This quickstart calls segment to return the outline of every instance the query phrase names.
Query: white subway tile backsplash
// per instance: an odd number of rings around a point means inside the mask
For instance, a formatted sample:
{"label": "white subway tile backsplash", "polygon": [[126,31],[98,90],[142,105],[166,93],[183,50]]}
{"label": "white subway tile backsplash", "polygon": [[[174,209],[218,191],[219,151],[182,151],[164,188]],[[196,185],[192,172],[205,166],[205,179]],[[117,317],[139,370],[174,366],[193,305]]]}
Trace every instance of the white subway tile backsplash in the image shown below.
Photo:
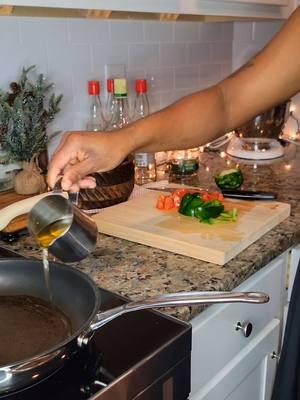
{"label": "white subway tile backsplash", "polygon": [[200,23],[199,26],[199,40],[202,42],[212,42],[219,41],[223,40],[223,24],[221,23]]}
{"label": "white subway tile backsplash", "polygon": [[117,42],[136,43],[144,41],[143,28],[143,21],[110,21],[111,37],[112,42]]}
{"label": "white subway tile backsplash", "polygon": [[60,18],[46,19],[25,18],[19,18],[20,32],[21,42],[24,44],[29,43],[33,44],[34,43],[42,44],[46,46],[50,44],[57,44],[61,45],[66,44],[67,40],[67,26],[66,22]]}
{"label": "white subway tile backsplash", "polygon": [[233,47],[233,59],[232,61],[233,65],[233,69],[235,70],[243,65],[256,55],[260,50],[263,46],[263,44],[260,44],[252,41],[250,42],[236,42]]}
{"label": "white subway tile backsplash", "polygon": [[222,24],[223,30],[223,40],[221,41],[231,41],[231,43],[234,39],[234,30],[233,32],[234,24],[231,22],[226,22]]}
{"label": "white subway tile backsplash", "polygon": [[194,65],[192,66],[175,67],[175,89],[193,89],[196,84],[197,88],[199,84],[199,67]]}
{"label": "white subway tile backsplash", "polygon": [[232,43],[230,42],[226,42],[222,43],[217,43],[211,44],[211,61],[214,63],[221,63],[230,62],[232,59]]}
{"label": "white subway tile backsplash", "polygon": [[161,93],[160,97],[161,107],[162,108],[166,107],[170,105],[188,94],[188,93],[192,92],[189,90],[171,90],[173,91]]}
{"label": "white subway tile backsplash", "polygon": [[148,41],[155,42],[171,42],[173,39],[174,23],[168,22],[170,23],[166,23],[154,21],[149,21],[144,23],[144,27],[145,41],[148,42]]}
{"label": "white subway tile backsplash", "polygon": [[266,43],[274,36],[281,27],[283,23],[282,21],[274,21],[270,22],[255,22],[254,24],[253,37],[254,41]]}
{"label": "white subway tile backsplash", "polygon": [[148,86],[148,90],[151,95],[155,95],[154,94],[159,92],[166,91],[174,89],[174,69],[172,68],[156,68],[152,69],[147,69],[146,78],[147,78]]}
{"label": "white subway tile backsplash", "polygon": [[197,24],[186,22],[178,22],[174,23],[174,41],[176,42],[180,42],[185,41],[183,42],[197,41],[198,39],[198,28]]}
{"label": "white subway tile backsplash", "polygon": [[49,70],[52,66],[56,66],[58,73],[64,72],[68,72],[70,75],[70,77],[79,76],[85,76],[91,74],[92,69],[91,62],[91,53],[89,45],[72,45],[66,46],[48,45],[47,48],[47,53]]}
{"label": "white subway tile backsplash", "polygon": [[160,65],[164,67],[171,66],[177,66],[186,64],[187,59],[186,50],[186,45],[182,43],[163,43],[161,44],[160,45]]}
{"label": "white subway tile backsplash", "polygon": [[253,39],[253,23],[249,22],[236,22],[234,25],[234,33],[235,41],[240,42],[251,42]]}
{"label": "white subway tile backsplash", "polygon": [[76,44],[91,44],[106,43],[110,40],[110,36],[109,21],[105,20],[98,20],[76,19],[71,19],[68,21],[69,33],[69,42]]}
{"label": "white subway tile backsplash", "polygon": [[27,43],[23,45],[15,45],[12,47],[10,43],[0,44],[1,58],[2,61],[1,65],[0,84],[0,88],[8,88],[10,82],[17,80],[20,76],[23,67],[27,68],[35,64],[36,68],[33,74],[37,74],[42,73],[46,75],[48,71],[47,68],[46,52],[44,46],[31,43]]}
{"label": "white subway tile backsplash", "polygon": [[[196,90],[210,86],[229,74],[240,63],[260,49],[278,29],[281,23],[277,22],[246,22],[234,23],[228,22],[216,23],[147,21],[86,19],[10,17],[0,17],[0,49],[1,59],[6,61],[1,63],[0,89],[7,89],[10,82],[18,79],[23,66],[36,65],[37,72],[44,73],[49,80],[55,83],[54,92],[64,94],[61,106],[62,110],[49,127],[49,132],[57,130],[76,130],[83,129],[85,125],[88,105],[87,84],[88,79],[97,79],[101,81],[102,101],[105,101],[106,85],[104,81],[104,68],[106,64],[122,64],[126,65],[131,103],[134,98],[134,83],[136,78],[146,77],[148,84],[148,92],[152,111],[156,111],[163,107]],[[50,154],[57,145],[58,137],[50,143]]]}
{"label": "white subway tile backsplash", "polygon": [[221,79],[222,75],[222,65],[220,64],[206,63],[207,64],[202,64],[199,66],[199,70],[200,78],[202,85],[206,83],[206,86],[216,83]]}
{"label": "white subway tile backsplash", "polygon": [[110,44],[108,45],[93,45],[91,46],[93,70],[94,71],[100,74],[103,73],[104,75],[104,66],[107,64],[123,64],[128,65],[129,61],[128,54],[128,44]]}
{"label": "white subway tile backsplash", "polygon": [[147,44],[129,44],[129,69],[137,69],[149,67],[156,67],[159,63],[159,44]]}
{"label": "white subway tile backsplash", "polygon": [[160,94],[158,93],[154,94],[153,93],[150,97],[149,95],[149,103],[150,113],[152,113],[160,110],[161,106],[160,98]]}
{"label": "white subway tile backsplash", "polygon": [[228,62],[228,63],[221,64],[221,79],[228,77],[233,71],[233,67],[232,62]]}
{"label": "white subway tile backsplash", "polygon": [[211,57],[210,54],[210,45],[207,43],[189,43],[187,46],[187,63],[190,64],[202,64],[207,63],[209,62]]}

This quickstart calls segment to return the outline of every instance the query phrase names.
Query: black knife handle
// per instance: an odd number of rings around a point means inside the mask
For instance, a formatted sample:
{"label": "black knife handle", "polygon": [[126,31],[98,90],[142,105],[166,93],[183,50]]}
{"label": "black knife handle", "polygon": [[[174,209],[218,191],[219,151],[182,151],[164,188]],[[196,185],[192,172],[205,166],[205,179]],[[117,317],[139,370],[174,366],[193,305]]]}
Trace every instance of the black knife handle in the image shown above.
{"label": "black knife handle", "polygon": [[277,194],[273,192],[256,191],[248,190],[222,190],[223,197],[240,199],[253,200],[273,200],[277,198]]}

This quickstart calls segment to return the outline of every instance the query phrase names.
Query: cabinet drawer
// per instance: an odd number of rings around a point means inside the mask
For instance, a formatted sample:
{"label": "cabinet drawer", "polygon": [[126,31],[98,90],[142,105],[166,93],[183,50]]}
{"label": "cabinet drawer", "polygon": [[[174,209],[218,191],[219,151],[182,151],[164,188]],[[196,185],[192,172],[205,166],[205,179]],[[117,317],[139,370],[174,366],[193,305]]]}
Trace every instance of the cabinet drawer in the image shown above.
{"label": "cabinet drawer", "polygon": [[191,400],[265,400],[270,400],[277,364],[276,359],[272,359],[272,353],[278,349],[278,345],[281,323],[278,319],[274,319],[239,353],[221,370],[214,377],[208,384],[203,386],[197,393],[193,393]]}
{"label": "cabinet drawer", "polygon": [[[216,375],[217,372],[222,368],[256,336],[272,319],[277,318],[281,320],[283,311],[284,280],[287,262],[287,254],[283,254],[236,288],[235,291],[262,291],[270,294],[270,301],[265,304],[237,304],[215,305],[209,307],[197,317],[192,322],[193,329],[192,334],[192,391],[195,392]],[[247,321],[251,322],[253,326],[252,334],[248,338],[244,337],[240,331],[235,329],[238,322],[242,324]]]}

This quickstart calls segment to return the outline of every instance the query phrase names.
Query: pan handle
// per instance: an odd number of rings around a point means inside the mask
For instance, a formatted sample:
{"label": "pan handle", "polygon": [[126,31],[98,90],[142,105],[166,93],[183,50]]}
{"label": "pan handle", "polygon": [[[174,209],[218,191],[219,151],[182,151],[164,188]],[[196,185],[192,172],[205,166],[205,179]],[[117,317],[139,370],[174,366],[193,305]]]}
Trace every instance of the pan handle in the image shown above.
{"label": "pan handle", "polygon": [[197,304],[235,303],[244,303],[261,304],[269,301],[269,296],[262,292],[223,292],[213,291],[201,292],[196,291],[194,292],[183,292],[159,295],[142,300],[133,301],[106,311],[97,313],[96,317],[90,325],[89,329],[81,334],[78,338],[78,345],[81,346],[87,344],[94,331],[98,329],[112,320],[126,313],[136,311],[147,309],[163,307],[189,306]]}

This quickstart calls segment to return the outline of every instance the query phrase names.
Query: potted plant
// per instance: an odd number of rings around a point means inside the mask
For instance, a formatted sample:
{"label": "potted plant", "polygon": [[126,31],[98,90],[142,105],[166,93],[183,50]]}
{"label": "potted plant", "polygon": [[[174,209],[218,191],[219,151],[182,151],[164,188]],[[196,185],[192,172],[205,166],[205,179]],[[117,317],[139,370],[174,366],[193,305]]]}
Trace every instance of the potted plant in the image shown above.
{"label": "potted plant", "polygon": [[30,80],[28,75],[36,66],[31,66],[28,68],[23,68],[19,81],[10,84],[10,91],[6,92],[0,89],[0,143],[2,151],[6,156],[7,161],[19,163],[22,169],[15,178],[15,192],[25,194],[32,194],[41,191],[45,188],[45,182],[44,178],[41,174],[41,169],[37,161],[43,154],[47,153],[47,146],[52,137],[59,132],[54,132],[51,136],[47,132],[47,125],[53,120],[55,116],[60,110],[59,105],[62,99],[62,95],[56,95],[50,93],[53,87],[53,83],[48,83],[43,74],[39,74],[34,81]]}

